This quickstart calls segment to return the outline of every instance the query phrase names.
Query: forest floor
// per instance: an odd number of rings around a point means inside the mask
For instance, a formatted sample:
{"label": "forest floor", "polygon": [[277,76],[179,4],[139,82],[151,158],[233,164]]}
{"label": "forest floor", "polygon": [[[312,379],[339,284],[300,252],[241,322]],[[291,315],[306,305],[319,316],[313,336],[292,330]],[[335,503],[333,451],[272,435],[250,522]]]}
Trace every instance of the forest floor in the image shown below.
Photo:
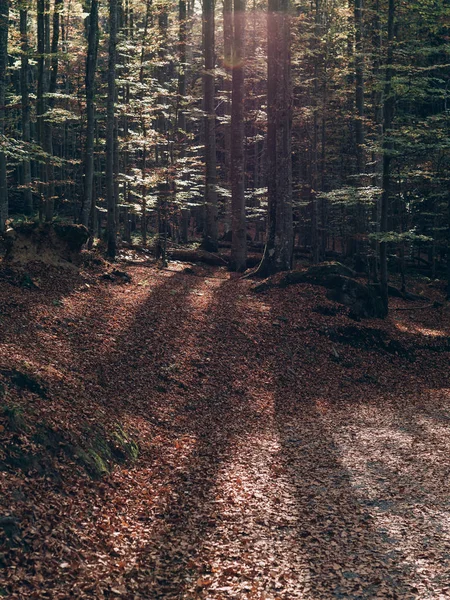
{"label": "forest floor", "polygon": [[[79,273],[37,267],[19,284],[6,276],[0,283],[0,521],[6,524],[0,534],[0,596],[18,600],[79,598],[311,600],[345,598],[450,599],[450,320],[446,306],[423,309],[399,299],[392,300],[393,310],[387,320],[355,322],[348,318],[347,309],[326,299],[323,287],[301,285],[254,294],[251,280],[238,278],[220,267],[191,267],[173,262],[166,271],[149,264],[123,266],[132,281],[120,275],[102,276],[101,267],[87,267]],[[117,441],[116,458],[101,453],[102,439]],[[427,295],[439,300],[440,291],[422,283]]]}

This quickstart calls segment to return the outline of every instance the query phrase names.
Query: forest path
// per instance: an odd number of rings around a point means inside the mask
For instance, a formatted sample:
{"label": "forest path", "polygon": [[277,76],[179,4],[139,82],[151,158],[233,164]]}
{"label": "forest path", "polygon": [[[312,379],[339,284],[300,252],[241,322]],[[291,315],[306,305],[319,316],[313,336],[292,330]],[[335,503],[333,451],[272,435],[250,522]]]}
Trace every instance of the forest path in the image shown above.
{"label": "forest path", "polygon": [[[53,407],[61,420],[108,414],[139,436],[140,457],[126,468],[116,468],[104,482],[78,481],[72,492],[67,485],[64,494],[50,478],[28,478],[23,488],[31,500],[41,494],[44,514],[55,514],[54,531],[44,533],[35,525],[35,552],[14,572],[24,586],[15,598],[95,598],[296,600],[396,598],[403,599],[450,598],[449,428],[450,424],[448,354],[416,351],[416,362],[378,350],[356,349],[330,340],[330,333],[340,327],[355,327],[340,307],[332,317],[317,308],[334,308],[318,287],[302,286],[255,295],[249,281],[231,277],[225,270],[196,268],[195,273],[185,274],[180,267],[166,271],[132,266],[132,284],[102,284],[66,293],[60,307],[50,296],[47,305],[30,308],[31,322],[46,323],[56,309],[58,322],[72,324],[56,330],[38,329],[34,339],[20,329],[13,344],[70,376],[55,381],[53,392],[69,400]],[[432,318],[421,310],[416,318],[405,312],[384,322],[366,322],[356,328],[377,327],[409,348],[438,334],[448,335],[448,324],[427,322]],[[50,534],[54,561],[43,558],[48,552]]]}
{"label": "forest path", "polygon": [[[286,598],[435,598],[450,591],[450,539],[447,471],[448,439],[448,387],[442,390],[442,371],[434,374],[439,383],[433,390],[433,377],[400,360],[339,349],[346,357],[334,362],[325,333],[331,319],[311,312],[323,293],[314,288],[256,296],[249,291],[250,282],[230,278],[219,269],[211,278],[172,274],[170,296],[183,298],[156,318],[172,323],[168,316],[172,310],[177,321],[176,333],[165,335],[159,358],[173,417],[175,455],[167,460],[172,470],[164,494],[151,512],[151,530],[138,554],[136,573],[151,598]],[[331,324],[349,323],[344,315],[337,315]]]}

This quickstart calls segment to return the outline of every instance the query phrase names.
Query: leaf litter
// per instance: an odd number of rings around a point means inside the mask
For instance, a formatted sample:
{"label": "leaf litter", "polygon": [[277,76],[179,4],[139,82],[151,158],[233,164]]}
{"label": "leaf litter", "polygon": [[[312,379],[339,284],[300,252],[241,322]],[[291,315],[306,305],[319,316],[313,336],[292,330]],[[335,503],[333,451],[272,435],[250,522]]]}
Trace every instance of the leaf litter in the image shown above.
{"label": "leaf litter", "polygon": [[[449,320],[445,305],[440,310],[395,312],[385,321],[352,322],[340,306],[326,300],[322,288],[306,285],[253,294],[250,283],[219,268],[195,267],[194,276],[177,263],[166,271],[147,265],[125,266],[128,277],[113,282],[89,267],[77,275],[54,268],[30,273],[40,287],[23,289],[5,283],[0,290],[0,462],[0,594],[12,599],[36,598],[293,599],[446,598],[450,597],[449,383],[448,354]],[[103,457],[104,471],[97,479],[79,463],[83,448],[94,461]],[[358,329],[362,339],[383,340],[381,347],[345,343],[338,335]],[[122,461],[96,450],[104,436],[111,449],[139,448]],[[19,386],[7,373],[23,373],[38,386]],[[22,465],[8,462],[18,450],[28,458]],[[39,436],[43,423],[52,436]],[[407,306],[403,300],[395,299],[395,307]],[[405,352],[384,351],[399,347]]]}

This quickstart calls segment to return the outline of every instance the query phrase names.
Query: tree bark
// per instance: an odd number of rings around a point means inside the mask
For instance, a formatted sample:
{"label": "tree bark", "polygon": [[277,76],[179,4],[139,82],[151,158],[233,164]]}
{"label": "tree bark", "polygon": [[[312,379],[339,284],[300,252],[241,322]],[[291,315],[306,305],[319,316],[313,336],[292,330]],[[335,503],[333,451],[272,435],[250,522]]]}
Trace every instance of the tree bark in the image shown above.
{"label": "tree bark", "polygon": [[106,189],[107,211],[107,253],[110,258],[114,259],[116,254],[116,202],[114,191],[114,155],[115,103],[116,85],[115,81],[116,59],[118,6],[116,0],[109,0],[109,27],[108,72],[107,114],[106,133]]}
{"label": "tree bark", "polygon": [[[186,0],[179,0],[179,60],[178,83],[177,130],[177,140],[180,158],[185,157],[186,143],[186,117],[184,104],[187,88],[187,79],[186,75],[187,69],[187,13]],[[190,209],[182,205],[180,208],[180,235],[182,243],[188,243],[188,225],[190,218]],[[183,175],[184,180],[187,177]]]}
{"label": "tree bark", "polygon": [[355,0],[354,12],[355,24],[355,103],[356,107],[355,130],[356,151],[357,165],[357,173],[360,177],[364,170],[364,77],[364,59],[363,36],[363,21],[362,17],[363,5],[363,0]]}
{"label": "tree bark", "polygon": [[[58,59],[58,51],[60,27],[60,14],[63,8],[63,0],[55,0],[54,4],[53,21],[53,31],[50,49],[50,72],[48,88],[49,97],[48,102],[48,108],[51,109],[54,105],[54,99],[51,95],[56,92],[59,60]],[[48,162],[48,186],[46,206],[46,221],[49,222],[53,219],[55,198],[54,170],[54,166],[50,159]],[[53,130],[52,123],[48,120],[44,122],[45,151],[51,156],[53,154]],[[46,26],[48,28],[47,37],[50,37],[49,15]]]}
{"label": "tree bark", "polygon": [[231,269],[242,272],[246,267],[247,249],[246,238],[245,192],[244,151],[244,75],[245,21],[245,0],[234,0],[234,8],[233,21],[234,25],[233,42],[232,100],[231,119],[231,178],[232,200],[232,230]]}
{"label": "tree bark", "polygon": [[292,100],[290,54],[290,33],[289,0],[269,0],[268,21],[268,91],[267,95],[268,111],[267,157],[268,161],[268,217],[267,240],[263,258],[257,272],[265,276],[281,271],[291,269],[293,252],[292,178],[291,136],[292,114]]}
{"label": "tree bark", "polygon": [[313,86],[314,104],[313,129],[313,140],[311,174],[311,239],[312,261],[316,265],[319,261],[320,248],[319,233],[318,199],[319,177],[318,175],[319,149],[319,62],[322,59],[319,53],[320,35],[321,29],[320,25],[321,7],[320,0],[315,0],[315,37],[316,53],[314,59],[314,82]]}
{"label": "tree bark", "polygon": [[[44,95],[46,91],[45,70],[45,5],[44,0],[37,0],[37,82],[36,105],[37,137],[37,141],[42,148],[44,147],[44,114],[46,109],[46,105]],[[45,190],[45,185],[47,173],[46,166],[41,163],[39,166],[39,192],[40,196],[39,215],[39,219],[42,219],[44,199],[46,195]]]}
{"label": "tree bark", "polygon": [[[31,139],[30,118],[31,110],[29,96],[29,63],[28,24],[28,6],[26,1],[21,5],[20,12],[21,57],[20,83],[21,85],[21,98],[22,106],[21,110],[22,122],[22,138],[25,143],[29,143]],[[22,178],[24,205],[24,213],[29,216],[33,211],[33,203],[31,185],[31,167],[29,158],[25,158],[22,163]]]}
{"label": "tree bark", "polygon": [[88,48],[86,60],[85,86],[87,123],[86,128],[85,169],[85,175],[84,198],[82,207],[81,222],[88,227],[90,214],[94,209],[94,151],[95,129],[95,75],[97,66],[98,46],[98,0],[91,0],[88,33]]}
{"label": "tree bark", "polygon": [[[226,74],[223,80],[224,112],[225,117],[231,118],[232,70],[232,54],[233,32],[233,0],[223,0],[223,67]],[[226,183],[230,185],[231,177],[231,126],[229,120],[223,123],[224,141],[224,170]],[[229,198],[225,198],[224,230],[226,234],[231,228],[231,203]]]}
{"label": "tree bark", "polygon": [[[388,232],[388,224],[389,202],[391,187],[391,162],[392,158],[391,154],[393,146],[392,142],[390,138],[393,120],[395,101],[392,90],[393,62],[394,25],[395,13],[395,0],[389,0],[388,11],[388,27],[387,50],[383,108],[383,163],[382,186],[381,213],[380,231],[382,236]],[[380,283],[381,295],[387,315],[388,307],[388,280],[387,257],[387,244],[386,240],[382,240],[380,244]]]}
{"label": "tree bark", "polygon": [[[5,113],[6,91],[6,75],[8,55],[7,53],[8,47],[9,8],[9,0],[0,0],[0,134],[2,137],[5,133]],[[4,152],[0,152],[0,233],[5,232],[6,221],[8,214],[8,197],[6,156]]]}
{"label": "tree bark", "polygon": [[218,248],[218,222],[217,194],[216,187],[217,183],[216,164],[216,126],[215,103],[215,58],[214,54],[215,48],[214,0],[203,0],[203,25],[202,36],[204,60],[203,89],[204,129],[205,153],[205,205],[206,219],[203,244],[206,250],[216,252]]}

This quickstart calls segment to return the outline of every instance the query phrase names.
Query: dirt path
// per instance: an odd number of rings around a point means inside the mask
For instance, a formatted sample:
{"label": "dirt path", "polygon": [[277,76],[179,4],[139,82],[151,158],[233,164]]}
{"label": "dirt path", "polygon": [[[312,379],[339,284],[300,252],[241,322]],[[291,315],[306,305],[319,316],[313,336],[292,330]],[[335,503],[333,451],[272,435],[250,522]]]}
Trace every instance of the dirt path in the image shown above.
{"label": "dirt path", "polygon": [[[64,291],[62,304],[56,308],[52,293],[27,307],[35,331],[17,331],[1,340],[3,349],[27,356],[53,372],[48,384],[54,397],[65,398],[56,408],[59,421],[110,414],[139,435],[141,455],[134,464],[116,470],[102,483],[83,478],[61,484],[43,476],[12,481],[9,473],[1,480],[6,496],[27,521],[27,548],[15,550],[3,583],[11,598],[50,598],[279,599],[364,598],[433,599],[450,597],[449,403],[448,354],[416,350],[415,362],[386,353],[330,343],[329,330],[350,324],[343,311],[332,318],[312,311],[325,302],[322,291],[308,286],[253,295],[248,281],[233,280],[221,269],[198,271],[198,275],[133,267],[131,285],[93,285]],[[413,321],[407,316],[380,326],[411,349],[421,340],[449,334],[447,324]],[[380,327],[379,321],[361,327]]]}

